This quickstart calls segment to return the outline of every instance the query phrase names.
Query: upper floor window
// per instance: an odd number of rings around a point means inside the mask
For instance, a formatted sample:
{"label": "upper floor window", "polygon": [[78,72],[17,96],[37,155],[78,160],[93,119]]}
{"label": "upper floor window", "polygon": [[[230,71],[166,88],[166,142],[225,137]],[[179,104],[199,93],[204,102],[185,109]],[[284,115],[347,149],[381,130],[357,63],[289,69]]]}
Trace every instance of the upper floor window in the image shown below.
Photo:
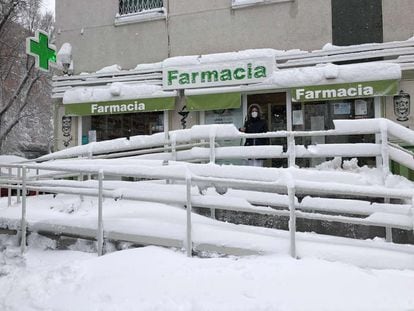
{"label": "upper floor window", "polygon": [[162,0],[119,0],[119,12],[120,16],[125,15],[137,13],[156,12],[162,11],[164,6],[164,1]]}
{"label": "upper floor window", "polygon": [[164,5],[164,0],[119,0],[119,12],[116,14],[114,22],[115,26],[127,25],[127,24],[143,22],[156,20],[165,19],[167,15],[167,11]]}

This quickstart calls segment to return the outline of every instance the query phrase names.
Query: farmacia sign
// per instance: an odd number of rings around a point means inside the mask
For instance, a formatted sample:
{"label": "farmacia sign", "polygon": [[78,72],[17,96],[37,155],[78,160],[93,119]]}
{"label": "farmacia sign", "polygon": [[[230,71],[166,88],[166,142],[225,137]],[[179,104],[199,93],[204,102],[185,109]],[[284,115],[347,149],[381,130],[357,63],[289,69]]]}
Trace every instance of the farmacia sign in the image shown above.
{"label": "farmacia sign", "polygon": [[179,66],[167,67],[163,69],[163,89],[166,90],[180,89],[199,88],[218,86],[237,85],[255,83],[261,82],[268,78],[273,72],[275,63],[274,58],[262,58],[224,63],[202,64],[195,66]]}
{"label": "farmacia sign", "polygon": [[72,116],[103,115],[133,113],[155,111],[173,110],[175,107],[175,97],[167,97],[163,98],[151,98],[135,100],[127,100],[103,102],[89,103],[83,103],[65,104],[65,114]]}
{"label": "farmacia sign", "polygon": [[297,102],[319,101],[332,100],[355,98],[359,98],[379,96],[391,96],[396,94],[398,90],[398,80],[384,80],[380,81],[361,82],[338,84],[326,85],[308,86],[291,89],[292,101]]}

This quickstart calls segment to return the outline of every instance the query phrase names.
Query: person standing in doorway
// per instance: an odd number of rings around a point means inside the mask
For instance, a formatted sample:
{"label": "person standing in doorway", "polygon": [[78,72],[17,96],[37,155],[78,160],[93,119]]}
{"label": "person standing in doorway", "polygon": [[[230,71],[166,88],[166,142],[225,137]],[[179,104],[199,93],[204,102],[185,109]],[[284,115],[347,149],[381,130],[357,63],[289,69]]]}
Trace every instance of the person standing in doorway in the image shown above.
{"label": "person standing in doorway", "polygon": [[[264,133],[268,132],[267,122],[262,116],[261,107],[257,104],[253,104],[249,106],[248,112],[244,126],[244,127],[239,130],[246,133]],[[244,146],[266,145],[270,142],[268,138],[247,138]],[[263,166],[263,159],[249,159],[248,161],[249,165],[254,166]]]}

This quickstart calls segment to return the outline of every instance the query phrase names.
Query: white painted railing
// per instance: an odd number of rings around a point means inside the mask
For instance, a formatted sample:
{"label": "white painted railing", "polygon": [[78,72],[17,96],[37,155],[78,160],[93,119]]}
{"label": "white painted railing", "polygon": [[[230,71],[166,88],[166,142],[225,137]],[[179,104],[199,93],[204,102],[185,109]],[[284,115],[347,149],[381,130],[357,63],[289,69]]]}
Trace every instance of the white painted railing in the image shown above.
{"label": "white painted railing", "polygon": [[[187,253],[191,255],[191,207],[237,211],[289,217],[291,255],[295,257],[295,247],[296,217],[362,225],[386,227],[387,241],[392,241],[392,228],[414,230],[414,194],[412,189],[395,189],[382,186],[359,186],[357,190],[353,185],[300,180],[293,177],[288,170],[274,168],[275,172],[286,174],[287,178],[281,180],[277,178],[263,179],[254,177],[242,178],[232,170],[232,166],[227,166],[227,170],[219,173],[209,170],[208,165],[196,164],[171,163],[158,161],[155,166],[147,166],[137,158],[126,160],[123,165],[116,163],[117,159],[93,159],[106,157],[127,156],[154,151],[152,158],[158,155],[168,156],[168,160],[180,160],[180,148],[195,148],[190,142],[206,140],[209,147],[188,160],[207,159],[213,164],[216,159],[225,157],[238,158],[271,156],[288,158],[290,167],[294,167],[297,157],[370,156],[377,156],[381,158],[385,178],[389,171],[388,159],[395,160],[411,168],[414,166],[413,154],[393,145],[389,145],[388,138],[390,136],[410,143],[414,142],[414,133],[386,119],[373,119],[369,120],[345,121],[335,122],[336,130],[305,132],[273,132],[261,134],[242,134],[230,126],[201,126],[188,130],[171,132],[168,142],[164,141],[164,137],[157,134],[152,137],[131,137],[128,141],[121,139],[111,142],[96,143],[49,155],[38,159],[40,161],[78,157],[87,153],[87,159],[78,158],[68,161],[47,162],[39,164],[30,163],[2,165],[3,172],[7,169],[7,174],[0,176],[0,188],[8,188],[8,206],[12,205],[11,189],[16,189],[16,203],[22,205],[22,213],[20,225],[22,251],[24,253],[27,223],[26,215],[27,191],[71,194],[85,196],[93,196],[98,198],[98,224],[97,229],[98,253],[102,254],[105,234],[103,223],[102,199],[106,197],[111,198],[157,202],[169,204],[179,204],[187,206],[186,239],[183,243],[187,249]],[[119,191],[106,187],[103,179],[104,173],[111,176],[179,181],[186,185],[186,195],[182,197],[154,194],[141,194],[137,191],[120,193]],[[194,196],[191,192],[191,186],[205,187],[228,188],[249,191],[276,193],[287,195],[285,202],[250,199],[247,205],[240,202],[233,203],[223,200],[219,203],[208,196]],[[335,196],[384,198],[386,203],[390,199],[410,202],[408,206],[399,204],[375,205],[369,210],[356,201],[356,207],[340,206],[340,200],[333,204],[335,208],[322,208],[318,213],[309,201],[298,203],[298,196]],[[324,150],[323,145],[303,147],[295,145],[295,137],[346,135],[350,134],[381,134],[381,140],[374,144],[355,145],[345,144],[335,144]],[[284,153],[279,146],[263,146],[256,148],[238,147],[239,152],[234,152],[234,147],[216,147],[219,140],[227,139],[241,139],[255,137],[282,137],[287,139],[287,149]],[[82,183],[84,175],[97,176],[98,184],[93,185]],[[50,178],[61,179],[69,175],[80,176],[80,181],[57,181]],[[335,212],[351,216],[328,215],[319,212]],[[288,210],[273,209],[268,206],[284,207]],[[264,153],[259,148],[270,148],[270,152]],[[364,218],[351,217],[356,214],[368,216]],[[37,172],[27,176],[27,169]],[[244,167],[235,167],[239,170]]]}
{"label": "white painted railing", "polygon": [[[48,164],[38,165],[9,165],[22,171],[22,177],[17,179],[3,179],[1,187],[7,187],[22,190],[22,212],[20,229],[21,237],[21,247],[23,253],[26,245],[26,233],[27,227],[26,210],[27,190],[55,193],[71,194],[85,196],[93,196],[98,198],[98,215],[96,237],[98,244],[98,254],[102,254],[105,235],[103,223],[104,219],[102,201],[104,197],[116,199],[140,200],[174,204],[181,204],[187,206],[186,239],[183,244],[187,249],[187,254],[191,256],[192,250],[191,227],[192,229],[191,212],[191,207],[212,208],[226,210],[257,213],[267,215],[282,216],[289,217],[290,245],[290,253],[294,258],[296,253],[295,241],[296,223],[296,218],[315,219],[353,224],[373,226],[381,226],[387,228],[398,228],[406,230],[413,230],[414,220],[414,197],[411,190],[405,191],[393,189],[379,189],[375,193],[367,187],[361,187],[357,193],[351,189],[347,189],[344,185],[340,186],[342,190],[339,194],[350,196],[362,196],[367,197],[371,196],[396,198],[402,200],[411,200],[411,206],[407,207],[402,211],[400,205],[395,204],[395,212],[390,204],[381,208],[373,206],[371,216],[385,208],[390,219],[374,220],[341,216],[312,213],[306,210],[305,205],[299,204],[296,194],[313,194],[314,187],[318,188],[318,185],[310,185],[296,180],[290,175],[285,182],[278,183],[273,181],[259,182],[252,180],[217,177],[206,177],[194,174],[190,168],[183,166],[183,174],[174,176],[176,180],[185,182],[186,194],[183,198],[169,198],[166,194],[160,197],[158,192],[155,196],[140,195],[138,191],[127,192],[120,195],[119,191],[106,189],[103,180],[104,169],[67,168],[55,166]],[[235,189],[248,190],[256,189],[268,192],[287,193],[288,197],[287,203],[275,202],[274,206],[286,206],[288,210],[279,210],[257,206],[244,206],[237,203],[233,204],[219,203],[215,200],[209,201],[209,197],[192,196],[191,189],[194,185],[205,187],[210,185],[227,187]],[[37,180],[38,176],[27,177],[27,169],[49,170],[75,174],[86,173],[98,175],[98,185],[82,187],[82,183],[72,181],[67,183],[79,183],[79,185],[54,185],[52,181]],[[136,173],[132,174],[118,173],[116,168],[108,166],[104,171],[109,175],[115,176],[148,177],[146,173]],[[168,171],[170,167],[160,167],[150,177],[154,179],[169,179],[173,176]],[[394,216],[405,217],[406,224],[395,224]],[[328,188],[325,193],[331,195],[338,195],[338,189]],[[352,208],[345,208],[340,211],[351,214],[355,212]]]}

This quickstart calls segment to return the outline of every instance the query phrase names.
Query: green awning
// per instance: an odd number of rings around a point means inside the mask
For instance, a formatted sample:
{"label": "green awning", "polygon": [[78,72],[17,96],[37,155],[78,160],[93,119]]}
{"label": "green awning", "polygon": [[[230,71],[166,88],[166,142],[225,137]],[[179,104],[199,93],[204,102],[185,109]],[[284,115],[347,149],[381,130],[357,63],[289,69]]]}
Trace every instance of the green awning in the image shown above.
{"label": "green awning", "polygon": [[241,92],[236,92],[234,93],[227,93],[195,95],[186,95],[187,109],[190,111],[204,111],[211,110],[228,109],[232,109],[239,108],[241,104]]}
{"label": "green awning", "polygon": [[156,111],[173,110],[175,109],[175,97],[164,97],[162,98],[149,98],[129,100],[113,101],[106,102],[86,103],[65,104],[65,114],[75,116],[100,115],[123,114],[129,113],[146,112]]}
{"label": "green awning", "polygon": [[291,89],[292,102],[306,102],[319,101],[334,100],[358,98],[381,96],[392,96],[397,94],[399,82],[398,80],[381,80],[379,81],[375,81],[357,82],[326,85],[320,85],[306,86],[294,88]]}

